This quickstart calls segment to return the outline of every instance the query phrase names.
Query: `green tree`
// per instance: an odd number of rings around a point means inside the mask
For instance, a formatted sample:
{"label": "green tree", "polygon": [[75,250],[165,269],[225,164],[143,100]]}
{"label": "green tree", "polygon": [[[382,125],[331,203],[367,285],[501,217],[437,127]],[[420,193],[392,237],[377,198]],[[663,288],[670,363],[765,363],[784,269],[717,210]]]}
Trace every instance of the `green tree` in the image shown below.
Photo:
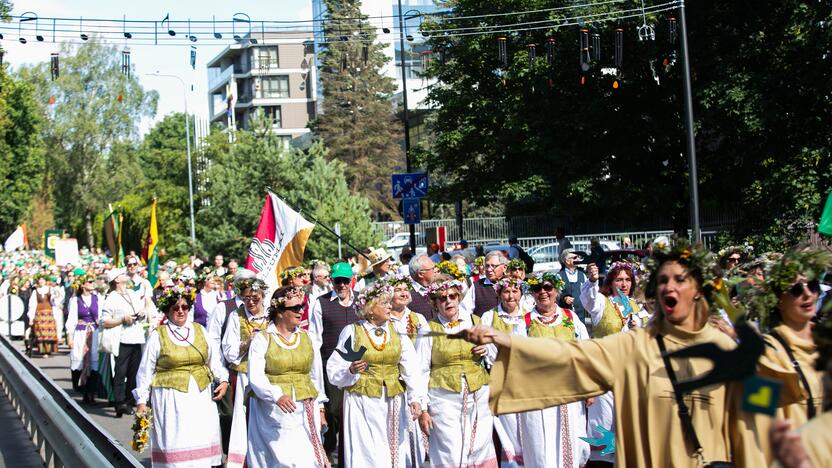
{"label": "green tree", "polygon": [[326,0],[327,20],[324,25],[324,32],[327,42],[319,53],[321,82],[323,91],[323,112],[313,126],[329,149],[327,158],[342,161],[350,190],[364,195],[370,200],[371,208],[376,212],[391,214],[395,212],[395,202],[390,196],[390,175],[395,165],[403,163],[404,159],[401,144],[403,138],[401,125],[397,120],[389,100],[396,88],[392,80],[381,73],[388,60],[384,53],[384,45],[375,41],[375,30],[361,13],[359,0]]}
{"label": "green tree", "polygon": [[[379,240],[371,224],[369,205],[365,197],[351,193],[344,179],[343,164],[326,158],[326,151],[321,143],[316,143],[307,152],[285,150],[277,137],[271,133],[269,121],[260,115],[252,120],[251,131],[237,131],[235,143],[228,143],[227,136],[221,132],[212,132],[205,154],[212,163],[207,172],[207,193],[210,203],[200,209],[198,216],[198,238],[202,241],[205,252],[212,254],[221,253],[241,259],[246,258],[252,235],[256,230],[268,187],[272,188],[290,204],[308,213],[331,227],[336,221],[341,223],[343,236],[358,246],[375,245]],[[334,238],[320,228],[316,228],[307,247],[306,258],[333,260],[337,255]]]}
{"label": "green tree", "polygon": [[0,0],[0,20],[4,21],[8,21],[8,16],[13,8],[13,4],[8,0]]}
{"label": "green tree", "polygon": [[[108,203],[114,203],[134,188],[129,182],[118,188],[107,182],[114,177],[108,170],[108,161],[117,146],[124,143],[137,140],[139,119],[154,116],[158,95],[155,91],[145,92],[134,75],[126,76],[122,73],[120,53],[116,47],[104,44],[94,37],[79,47],[64,44],[61,49],[60,78],[50,82],[48,63],[20,69],[20,77],[35,84],[39,96],[49,96],[55,100],[48,108],[49,125],[44,127],[43,135],[48,151],[47,165],[54,192],[56,222],[61,226],[75,232],[82,242],[92,246],[95,242],[93,220],[97,214],[107,210]],[[120,170],[109,165],[110,170]]]}
{"label": "green tree", "polygon": [[[647,17],[657,31],[656,41],[637,41],[636,30],[642,19],[585,24],[601,36],[601,57],[584,73],[575,59],[579,53],[579,27],[536,29],[506,35],[507,65],[500,62],[496,35],[430,35],[435,59],[428,72],[440,81],[429,93],[436,110],[434,147],[424,158],[438,189],[431,195],[443,203],[458,199],[506,202],[508,214],[539,213],[567,213],[576,223],[604,220],[632,228],[670,218],[676,230],[689,227],[688,172],[685,154],[678,44],[669,43],[670,18],[674,11]],[[798,193],[791,184],[782,184],[783,172],[771,168],[800,171],[808,153],[814,168],[830,168],[827,122],[832,121],[828,92],[830,81],[829,55],[830,29],[822,26],[830,19],[830,3],[789,1],[766,4],[752,10],[739,3],[711,0],[687,4],[695,108],[700,195],[703,212],[740,207],[739,236],[757,235],[779,222],[784,212],[820,214],[820,202],[808,209],[794,204]],[[573,1],[501,0],[485,4],[477,0],[456,0],[453,18],[425,26],[429,29],[472,28],[510,23],[587,18],[608,11],[639,7],[637,1],[589,8],[459,20],[465,16],[570,7]],[[624,28],[624,63],[614,76],[607,73],[612,66],[612,39],[616,27]],[[829,193],[829,171],[820,170],[809,186],[812,193]],[[555,42],[553,65],[547,62],[546,45],[551,37]],[[536,44],[534,60],[529,58],[527,44]]]}
{"label": "green tree", "polygon": [[3,188],[0,192],[0,238],[4,239],[29,213],[30,202],[42,183],[44,172],[45,149],[39,134],[44,126],[45,117],[43,107],[35,97],[34,88],[22,80],[8,76],[0,66],[0,184]]}

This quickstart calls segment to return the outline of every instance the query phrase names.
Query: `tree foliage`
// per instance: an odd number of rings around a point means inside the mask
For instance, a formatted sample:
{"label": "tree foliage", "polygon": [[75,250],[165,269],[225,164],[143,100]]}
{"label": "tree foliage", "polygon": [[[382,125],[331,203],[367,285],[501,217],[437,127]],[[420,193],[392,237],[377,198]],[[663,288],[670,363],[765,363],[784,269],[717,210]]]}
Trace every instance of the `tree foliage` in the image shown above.
{"label": "tree foliage", "polygon": [[51,101],[47,111],[49,123],[44,129],[43,135],[48,151],[47,167],[54,194],[56,222],[62,227],[75,233],[83,244],[94,245],[93,219],[97,214],[106,210],[108,203],[116,202],[133,189],[129,172],[123,185],[114,183],[119,179],[111,172],[121,170],[109,160],[117,147],[137,140],[139,119],[155,115],[158,94],[154,91],[145,92],[135,77],[122,75],[120,54],[116,47],[104,44],[95,38],[77,47],[66,44],[61,47],[60,78],[50,81],[48,63],[20,69],[20,77],[36,85],[38,95]]}
{"label": "tree foliage", "polygon": [[[209,138],[206,157],[213,162],[207,173],[208,186],[206,195],[211,203],[201,208],[198,217],[198,236],[206,253],[221,253],[241,259],[246,257],[251,237],[255,233],[266,195],[266,188],[270,187],[289,204],[329,226],[341,222],[343,236],[359,247],[377,244],[379,240],[371,224],[369,203],[365,197],[351,193],[345,181],[343,164],[329,159],[322,143],[316,143],[306,152],[285,150],[278,137],[272,134],[269,122],[261,114],[252,120],[251,131],[237,131],[235,143],[228,143],[225,133],[215,132]],[[308,244],[305,257],[333,261],[338,253],[333,236],[316,226]]]}
{"label": "tree foliage", "polygon": [[41,186],[44,170],[45,149],[39,134],[45,123],[43,106],[36,100],[34,87],[22,80],[9,76],[0,68],[0,184],[3,188],[0,192],[0,238],[5,239],[28,214],[32,198]]}
{"label": "tree foliage", "polygon": [[395,165],[405,161],[401,147],[402,129],[394,114],[389,98],[396,89],[391,79],[380,72],[388,61],[384,53],[384,45],[375,41],[375,30],[361,13],[359,0],[326,0],[328,22],[324,23],[324,33],[328,41],[319,53],[321,82],[323,91],[323,113],[317,120],[315,128],[329,149],[327,158],[343,162],[349,188],[368,197],[373,210],[388,215],[395,212],[396,205],[390,196],[390,176]]}
{"label": "tree foliage", "polygon": [[[669,42],[669,12],[647,18],[657,29],[656,41],[639,42],[635,33],[641,19],[585,25],[601,35],[601,58],[583,75],[577,59],[579,52],[579,27],[507,34],[508,65],[500,64],[496,37],[490,34],[455,37],[430,35],[435,59],[428,72],[440,81],[429,93],[436,110],[436,144],[424,160],[441,187],[432,195],[444,203],[456,199],[506,202],[509,213],[561,212],[580,220],[606,220],[612,214],[623,226],[656,217],[673,218],[675,229],[689,227],[688,176],[684,140],[681,69],[676,45]],[[700,191],[703,211],[719,210],[740,202],[747,217],[740,220],[741,236],[757,234],[782,221],[781,215],[796,210],[798,194],[829,192],[829,137],[825,127],[830,120],[829,3],[789,1],[770,3],[749,10],[747,3],[712,0],[688,4]],[[454,17],[571,6],[573,2],[529,0],[453,1]],[[439,29],[574,17],[577,13],[561,10],[529,15],[445,21],[425,27]],[[615,76],[605,73],[612,65],[614,28],[621,26],[624,32],[624,64]],[[777,178],[799,173],[808,159],[818,175],[801,191]],[[638,8],[637,1],[579,10],[587,16],[609,9]],[[555,63],[548,65],[545,46],[551,37],[555,40]],[[799,210],[816,218],[821,206],[813,201]],[[527,44],[536,44],[536,58],[530,61]]]}

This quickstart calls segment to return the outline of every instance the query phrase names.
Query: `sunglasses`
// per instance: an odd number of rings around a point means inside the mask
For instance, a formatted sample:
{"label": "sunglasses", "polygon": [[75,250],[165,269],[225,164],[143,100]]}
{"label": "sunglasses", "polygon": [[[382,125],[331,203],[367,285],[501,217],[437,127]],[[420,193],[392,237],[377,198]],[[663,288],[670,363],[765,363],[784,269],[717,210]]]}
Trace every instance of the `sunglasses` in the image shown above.
{"label": "sunglasses", "polygon": [[798,282],[792,285],[788,290],[788,291],[793,297],[798,298],[804,294],[804,288],[808,288],[811,293],[816,294],[820,292],[820,285],[818,280],[814,280],[806,282]]}
{"label": "sunglasses", "polygon": [[131,262],[127,263],[127,266],[137,266],[138,264],[138,262]]}
{"label": "sunglasses", "polygon": [[303,304],[296,304],[298,305],[290,306],[283,306],[282,305],[281,310],[286,311],[288,311],[296,313],[301,313],[303,309]]}
{"label": "sunglasses", "polygon": [[536,285],[530,287],[531,291],[537,293],[543,291],[550,292],[554,290],[555,289],[553,285],[551,284],[540,284]]}
{"label": "sunglasses", "polygon": [[245,302],[259,302],[261,299],[261,297],[259,296],[243,296],[242,299]]}
{"label": "sunglasses", "polygon": [[333,278],[332,280],[334,284],[339,285],[343,285],[348,284],[352,281],[351,280],[350,278],[339,277],[337,278]]}
{"label": "sunglasses", "polygon": [[459,294],[455,293],[449,293],[449,294],[442,296],[438,296],[437,298],[440,302],[455,301],[459,298]]}
{"label": "sunglasses", "polygon": [[184,304],[179,304],[181,305],[176,305],[172,306],[170,310],[171,312],[182,311],[189,311],[190,307]]}
{"label": "sunglasses", "polygon": [[86,283],[84,284],[94,284],[94,280],[88,280],[84,282]]}

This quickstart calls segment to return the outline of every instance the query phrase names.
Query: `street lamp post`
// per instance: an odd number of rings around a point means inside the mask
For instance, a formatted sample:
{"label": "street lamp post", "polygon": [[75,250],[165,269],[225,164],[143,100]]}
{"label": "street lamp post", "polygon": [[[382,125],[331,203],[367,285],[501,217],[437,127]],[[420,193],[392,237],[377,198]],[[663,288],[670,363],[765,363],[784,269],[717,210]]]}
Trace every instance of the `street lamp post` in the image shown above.
{"label": "street lamp post", "polygon": [[[405,19],[409,19],[417,17],[422,14],[417,10],[411,10],[406,13],[402,13],[402,1],[398,0],[399,33],[400,51],[400,62],[402,77],[403,116],[406,172],[410,173],[412,169],[410,154],[409,115],[408,109],[407,90],[407,78],[405,54]],[[416,249],[415,225],[409,223],[409,243],[411,251],[415,253]],[[405,14],[409,15],[413,12],[419,14],[405,18]]]}
{"label": "street lamp post", "polygon": [[693,104],[691,78],[689,61],[688,42],[685,7],[684,1],[680,1],[679,10],[681,37],[680,47],[682,67],[684,114],[686,133],[686,143],[689,171],[689,184],[691,219],[693,225],[692,236],[694,242],[702,241],[701,232],[698,187],[698,179],[694,127]]}
{"label": "street lamp post", "polygon": [[181,84],[183,89],[183,95],[185,114],[186,143],[187,153],[188,179],[190,215],[190,233],[192,248],[195,252],[196,247],[195,226],[193,191],[192,162],[190,138],[190,127],[187,100],[187,88],[183,79],[177,75],[170,74],[150,73],[150,76],[174,78],[178,80]]}

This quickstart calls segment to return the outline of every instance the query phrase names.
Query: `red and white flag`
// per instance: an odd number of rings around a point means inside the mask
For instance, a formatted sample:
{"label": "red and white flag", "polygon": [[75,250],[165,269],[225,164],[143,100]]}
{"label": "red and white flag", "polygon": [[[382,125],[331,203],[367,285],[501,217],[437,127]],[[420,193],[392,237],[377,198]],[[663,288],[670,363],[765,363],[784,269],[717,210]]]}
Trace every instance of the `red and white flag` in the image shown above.
{"label": "red and white flag", "polygon": [[269,286],[269,291],[274,291],[279,285],[279,275],[285,269],[292,266],[298,266],[302,264],[305,247],[315,225],[306,220],[273,193],[269,191],[268,196],[263,208],[257,230],[249,249],[249,254],[246,264],[246,268],[252,271]]}

